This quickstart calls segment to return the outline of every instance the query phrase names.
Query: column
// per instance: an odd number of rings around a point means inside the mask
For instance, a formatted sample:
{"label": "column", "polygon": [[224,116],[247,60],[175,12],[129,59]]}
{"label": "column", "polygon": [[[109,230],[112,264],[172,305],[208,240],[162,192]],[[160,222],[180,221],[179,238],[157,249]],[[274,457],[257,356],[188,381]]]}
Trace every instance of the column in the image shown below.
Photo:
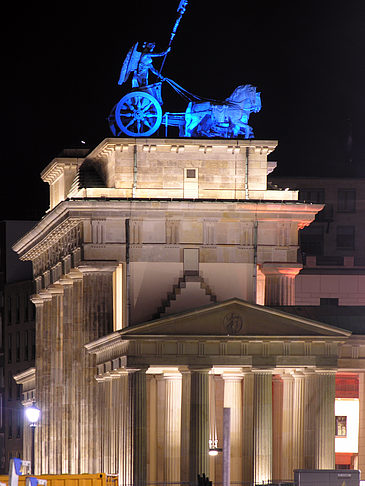
{"label": "column", "polygon": [[358,374],[359,380],[359,441],[358,464],[358,469],[363,472],[361,474],[361,479],[364,480],[365,478],[365,373],[362,372]]}
{"label": "column", "polygon": [[190,370],[184,369],[179,370],[181,374],[182,380],[181,395],[182,393],[181,406],[181,430],[180,453],[181,457],[180,470],[180,482],[188,482],[190,477],[190,412],[191,402],[190,398],[191,394],[191,377]]}
{"label": "column", "polygon": [[335,375],[335,371],[319,371],[317,374],[317,412],[315,415],[316,419],[315,462],[315,469],[335,469]]}
{"label": "column", "polygon": [[166,402],[165,423],[165,446],[164,450],[165,454],[165,458],[164,462],[165,470],[164,479],[166,483],[180,482],[180,446],[181,424],[181,374],[166,374],[165,372],[164,377],[166,385],[165,391],[166,395],[165,404]]}
{"label": "column", "polygon": [[230,434],[231,456],[231,473],[230,478],[231,482],[242,482],[243,457],[242,456],[242,384],[243,376],[238,375],[234,376],[227,374],[223,374],[224,386],[224,407],[231,409],[230,416]]}
{"label": "column", "polygon": [[304,469],[314,469],[315,467],[314,451],[315,431],[315,414],[317,413],[316,404],[316,376],[314,372],[306,370],[304,373],[305,376],[304,381]]}
{"label": "column", "polygon": [[256,483],[269,482],[272,478],[272,375],[271,371],[255,371],[254,372],[254,480]]}
{"label": "column", "polygon": [[283,397],[282,420],[282,438],[281,461],[281,480],[290,480],[293,475],[293,449],[294,445],[293,440],[293,400],[294,378],[289,374],[284,374],[281,376],[283,383]]}
{"label": "column", "polygon": [[158,412],[157,407],[157,389],[156,376],[151,374],[146,374],[147,384],[147,479],[148,483],[157,483],[157,417]]}
{"label": "column", "polygon": [[32,297],[32,301],[36,306],[36,372],[36,393],[37,405],[41,411],[40,420],[38,424],[35,436],[35,474],[40,473],[49,474],[50,440],[50,420],[49,416],[50,404],[50,394],[49,389],[51,378],[51,346],[50,335],[51,319],[52,295],[42,290],[40,293]]}
{"label": "column", "polygon": [[265,305],[273,306],[282,305],[295,305],[295,278],[298,273],[302,269],[302,265],[297,263],[264,263],[261,268],[261,272],[265,275]]}
{"label": "column", "polygon": [[253,467],[254,461],[254,387],[254,374],[251,372],[244,372],[243,395],[243,482],[251,483],[253,481],[254,473]]}
{"label": "column", "polygon": [[119,484],[124,485],[129,485],[133,483],[133,445],[132,436],[133,424],[131,421],[131,408],[129,388],[129,375],[127,371],[124,371],[118,380],[118,397],[119,405],[118,409],[119,445],[119,455],[118,460],[119,464],[118,468],[119,474]]}
{"label": "column", "polygon": [[197,482],[197,476],[204,474],[209,476],[209,396],[209,369],[191,369],[191,397],[190,420],[190,480],[193,484]]}
{"label": "column", "polygon": [[304,469],[304,395],[305,397],[304,390],[305,378],[302,372],[293,372],[294,382],[293,411],[293,469]]}
{"label": "column", "polygon": [[147,474],[147,433],[146,420],[147,416],[146,403],[146,370],[140,369],[138,370],[129,370],[128,380],[129,396],[129,403],[130,419],[132,439],[132,481],[134,486],[142,486],[146,484]]}
{"label": "column", "polygon": [[282,426],[283,404],[283,381],[279,375],[273,375],[273,394],[272,398],[273,402],[273,480],[281,480],[281,463],[283,459],[282,456]]}
{"label": "column", "polygon": [[[83,276],[82,293],[82,307],[83,323],[81,331],[81,341],[85,344],[113,332],[113,274],[116,265],[112,262],[89,262],[77,267]],[[100,411],[98,406],[100,390],[94,377],[96,368],[95,355],[89,355],[83,347],[79,348],[82,382],[80,389],[80,414],[80,454],[81,460],[80,473],[96,473],[100,471],[102,462],[101,451],[95,438],[101,436],[101,420],[99,415]]]}

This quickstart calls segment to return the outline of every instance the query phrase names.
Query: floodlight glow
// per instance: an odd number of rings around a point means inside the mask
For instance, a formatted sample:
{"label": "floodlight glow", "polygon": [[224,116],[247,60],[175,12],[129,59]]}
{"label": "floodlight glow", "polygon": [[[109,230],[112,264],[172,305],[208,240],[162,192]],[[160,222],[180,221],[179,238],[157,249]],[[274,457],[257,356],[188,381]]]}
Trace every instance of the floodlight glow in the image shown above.
{"label": "floodlight glow", "polygon": [[30,423],[35,425],[38,421],[40,416],[40,410],[33,402],[33,404],[25,409],[25,414],[27,418]]}

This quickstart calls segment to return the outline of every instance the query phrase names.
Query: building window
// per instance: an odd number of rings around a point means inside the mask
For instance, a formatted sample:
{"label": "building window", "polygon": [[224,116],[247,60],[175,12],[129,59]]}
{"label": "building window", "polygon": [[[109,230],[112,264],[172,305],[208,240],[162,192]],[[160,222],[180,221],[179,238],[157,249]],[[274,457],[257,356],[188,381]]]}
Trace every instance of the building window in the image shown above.
{"label": "building window", "polygon": [[321,306],[325,305],[329,305],[338,306],[339,303],[339,299],[337,298],[320,298],[320,304]]}
{"label": "building window", "polygon": [[318,256],[323,255],[324,249],[324,233],[323,226],[318,225],[301,230],[299,234],[301,251],[306,255],[314,255]]}
{"label": "building window", "polygon": [[12,321],[12,301],[11,297],[8,297],[7,300],[7,315],[8,325],[11,325]]}
{"label": "building window", "polygon": [[27,295],[25,295],[24,310],[24,321],[27,322],[29,321],[29,296]]}
{"label": "building window", "polygon": [[325,201],[325,190],[322,188],[317,189],[315,188],[307,188],[303,189],[299,189],[299,200],[302,201],[314,203],[324,203]]}
{"label": "building window", "polygon": [[24,360],[27,361],[28,361],[29,357],[29,350],[28,352],[29,345],[29,332],[27,329],[24,333]]}
{"label": "building window", "polygon": [[353,189],[339,189],[338,192],[337,207],[337,211],[340,212],[355,212],[356,206],[356,191]]}
{"label": "building window", "polygon": [[8,374],[8,399],[9,401],[12,400],[13,396],[13,379],[12,374],[10,371]]}
{"label": "building window", "polygon": [[193,179],[197,178],[196,177],[196,169],[187,169],[186,172],[186,178]]}
{"label": "building window", "polygon": [[12,361],[12,336],[10,333],[8,336],[8,363],[11,363]]}
{"label": "building window", "polygon": [[23,415],[21,410],[17,410],[17,415],[16,432],[16,438],[20,438],[21,436],[22,427],[23,423]]}
{"label": "building window", "polygon": [[35,358],[36,349],[35,338],[35,331],[33,330],[31,330],[31,360],[34,360]]}
{"label": "building window", "polygon": [[13,420],[12,413],[12,409],[10,409],[8,413],[8,438],[12,438],[13,433],[12,432],[13,425],[12,418]]}
{"label": "building window", "polygon": [[16,361],[19,362],[20,360],[20,332],[16,332]]}
{"label": "building window", "polygon": [[336,241],[337,250],[338,249],[340,249],[353,250],[355,246],[355,230],[354,226],[337,226]]}
{"label": "building window", "polygon": [[16,297],[16,310],[15,308],[16,314],[16,323],[18,324],[20,321],[20,297],[18,294]]}
{"label": "building window", "polygon": [[347,437],[347,416],[336,416],[335,419],[335,433],[336,437]]}

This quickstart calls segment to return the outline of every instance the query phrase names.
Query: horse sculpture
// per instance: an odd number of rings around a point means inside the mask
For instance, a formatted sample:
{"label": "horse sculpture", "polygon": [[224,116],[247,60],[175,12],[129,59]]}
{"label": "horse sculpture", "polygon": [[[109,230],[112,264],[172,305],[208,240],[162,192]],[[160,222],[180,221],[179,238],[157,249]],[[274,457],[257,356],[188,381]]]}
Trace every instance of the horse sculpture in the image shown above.
{"label": "horse sculpture", "polygon": [[185,113],[185,137],[199,136],[233,138],[241,134],[246,138],[253,138],[253,130],[248,124],[250,113],[260,111],[261,107],[261,102],[260,93],[256,91],[255,87],[251,85],[242,85],[237,87],[230,97],[221,103],[208,101],[200,102],[190,102]]}

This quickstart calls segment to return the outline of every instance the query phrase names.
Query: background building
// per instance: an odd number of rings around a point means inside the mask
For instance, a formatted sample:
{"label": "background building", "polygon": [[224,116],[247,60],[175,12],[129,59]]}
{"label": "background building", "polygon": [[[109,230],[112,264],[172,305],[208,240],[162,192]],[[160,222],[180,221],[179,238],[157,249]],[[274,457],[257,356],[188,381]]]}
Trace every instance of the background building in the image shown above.
{"label": "background building", "polygon": [[0,466],[0,473],[7,473],[9,469],[9,457],[22,457],[23,447],[23,413],[21,387],[14,382],[13,375],[18,373],[34,365],[35,355],[35,309],[29,298],[34,292],[32,277],[32,268],[30,262],[21,262],[11,246],[36,224],[32,221],[1,221],[0,226],[0,268],[1,284],[0,288],[1,298],[0,314],[1,322],[1,364],[0,381],[1,385],[0,436],[1,459]]}
{"label": "background building", "polygon": [[299,200],[325,204],[324,209],[318,213],[314,222],[310,226],[300,230],[300,246],[302,259],[304,267],[296,279],[296,305],[328,305],[365,306],[365,231],[363,223],[365,216],[365,180],[360,178],[346,178],[276,177],[270,174],[270,182],[281,187],[299,191]]}

